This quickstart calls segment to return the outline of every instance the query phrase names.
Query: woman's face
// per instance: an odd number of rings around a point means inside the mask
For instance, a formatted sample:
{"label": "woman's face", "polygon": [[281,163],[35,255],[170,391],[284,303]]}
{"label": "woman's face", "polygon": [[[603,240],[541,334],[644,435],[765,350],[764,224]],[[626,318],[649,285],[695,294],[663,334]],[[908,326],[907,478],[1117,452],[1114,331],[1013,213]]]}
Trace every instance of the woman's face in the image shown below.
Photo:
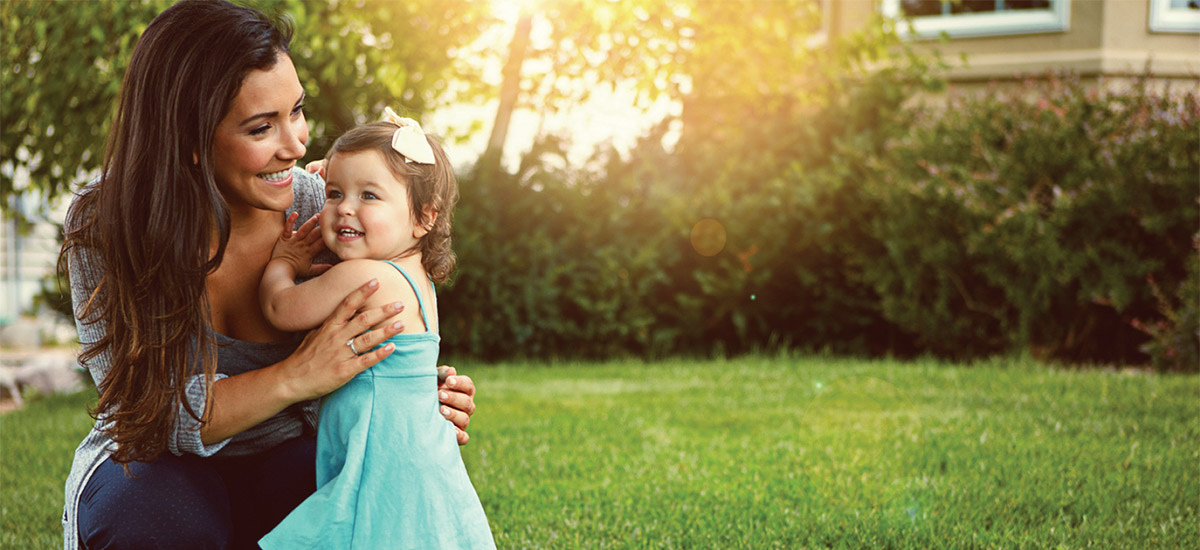
{"label": "woman's face", "polygon": [[305,95],[292,62],[286,54],[280,53],[274,66],[268,70],[255,70],[247,75],[227,114],[217,126],[214,137],[213,159],[217,185],[231,208],[240,206],[273,211],[284,211],[293,203],[291,168],[304,156],[309,133],[302,109]]}

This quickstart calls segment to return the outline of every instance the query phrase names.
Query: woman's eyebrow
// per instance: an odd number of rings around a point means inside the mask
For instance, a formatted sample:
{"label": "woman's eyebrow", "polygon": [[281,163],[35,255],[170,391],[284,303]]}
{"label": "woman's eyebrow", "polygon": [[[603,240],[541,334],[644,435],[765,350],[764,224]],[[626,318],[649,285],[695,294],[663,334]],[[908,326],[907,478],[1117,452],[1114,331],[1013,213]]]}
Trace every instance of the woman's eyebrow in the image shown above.
{"label": "woman's eyebrow", "polygon": [[[276,116],[280,113],[277,111],[271,111],[256,114],[249,117],[240,122],[238,126],[244,126],[257,119],[262,118],[271,118]],[[301,104],[306,97],[306,92],[302,90],[300,97],[294,104],[293,109]]]}

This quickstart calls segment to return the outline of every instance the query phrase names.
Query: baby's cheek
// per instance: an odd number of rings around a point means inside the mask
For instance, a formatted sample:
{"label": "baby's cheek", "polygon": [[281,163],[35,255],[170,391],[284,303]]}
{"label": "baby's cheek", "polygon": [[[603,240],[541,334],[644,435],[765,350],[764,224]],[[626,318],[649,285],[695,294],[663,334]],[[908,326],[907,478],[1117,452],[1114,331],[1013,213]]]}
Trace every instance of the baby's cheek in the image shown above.
{"label": "baby's cheek", "polygon": [[332,226],[326,226],[322,225],[320,229],[323,241],[327,249],[334,250],[335,245],[337,244],[335,231]]}

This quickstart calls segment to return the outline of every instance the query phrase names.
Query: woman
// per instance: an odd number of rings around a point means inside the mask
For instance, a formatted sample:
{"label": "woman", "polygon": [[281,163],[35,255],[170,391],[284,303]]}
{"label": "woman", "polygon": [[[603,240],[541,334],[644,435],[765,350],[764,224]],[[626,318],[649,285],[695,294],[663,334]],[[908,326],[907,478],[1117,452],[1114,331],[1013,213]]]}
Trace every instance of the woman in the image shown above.
{"label": "woman", "polygon": [[[391,353],[391,347],[371,348],[403,329],[397,321],[364,333],[399,312],[400,304],[358,311],[378,285],[373,281],[351,293],[323,325],[305,336],[274,331],[259,310],[258,282],[286,218],[293,210],[307,220],[324,201],[320,181],[294,166],[305,155],[308,132],[302,109],[304,93],[287,52],[291,32],[256,11],[219,0],[186,0],[164,11],[149,25],[135,46],[107,147],[101,180],[86,187],[71,205],[62,259],[68,265],[84,363],[100,388],[96,426],[79,447],[65,488],[64,548],[248,548],[315,489],[313,424],[316,400]],[[451,371],[441,395],[444,415],[457,426],[461,445],[474,406],[472,381]]]}

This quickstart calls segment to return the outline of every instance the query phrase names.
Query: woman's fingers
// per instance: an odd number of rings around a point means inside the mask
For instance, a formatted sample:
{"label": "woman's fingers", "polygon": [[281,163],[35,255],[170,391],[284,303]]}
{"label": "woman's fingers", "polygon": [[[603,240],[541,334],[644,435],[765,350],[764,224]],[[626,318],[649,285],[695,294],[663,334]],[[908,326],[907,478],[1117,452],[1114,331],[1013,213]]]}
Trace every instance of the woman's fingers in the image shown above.
{"label": "woman's fingers", "polygon": [[439,400],[441,404],[438,411],[455,426],[458,441],[461,446],[470,438],[465,431],[470,422],[470,417],[475,411],[475,405],[474,401],[475,387],[473,382],[468,376],[458,375],[453,367],[439,367],[439,382],[444,376],[445,384],[439,384]]}
{"label": "woman's fingers", "polygon": [[463,375],[458,375],[453,371],[447,378],[446,383],[447,387],[459,392],[463,393],[473,398],[476,391],[473,381],[469,376]]}
{"label": "woman's fingers", "polygon": [[376,364],[381,361],[393,352],[395,348],[394,344],[389,343],[371,351],[360,354],[357,359],[360,372]]}
{"label": "woman's fingers", "polygon": [[403,305],[399,301],[382,308],[376,308],[383,313],[381,314],[393,316],[392,322],[386,324],[380,328],[368,331],[353,337],[351,340],[353,343],[353,349],[358,351],[359,355],[364,353],[380,343],[403,331],[404,325],[395,314],[403,309]]}
{"label": "woman's fingers", "polygon": [[349,324],[359,309],[365,302],[367,298],[378,290],[379,286],[378,280],[373,278],[347,295],[326,321],[328,323],[334,323],[340,327]]}
{"label": "woman's fingers", "polygon": [[452,408],[446,405],[442,405],[438,408],[440,413],[455,426],[456,430],[463,431],[468,427],[471,418],[465,413],[463,411]]}
{"label": "woman's fingers", "polygon": [[307,172],[320,175],[324,178],[324,171],[325,163],[324,159],[308,163],[305,167]]}
{"label": "woman's fingers", "polygon": [[455,424],[462,428],[466,428],[469,423],[469,416],[475,412],[475,405],[472,396],[462,393],[450,390],[439,390],[439,400],[443,407],[449,407],[463,414],[464,417],[461,422],[455,422]]}

